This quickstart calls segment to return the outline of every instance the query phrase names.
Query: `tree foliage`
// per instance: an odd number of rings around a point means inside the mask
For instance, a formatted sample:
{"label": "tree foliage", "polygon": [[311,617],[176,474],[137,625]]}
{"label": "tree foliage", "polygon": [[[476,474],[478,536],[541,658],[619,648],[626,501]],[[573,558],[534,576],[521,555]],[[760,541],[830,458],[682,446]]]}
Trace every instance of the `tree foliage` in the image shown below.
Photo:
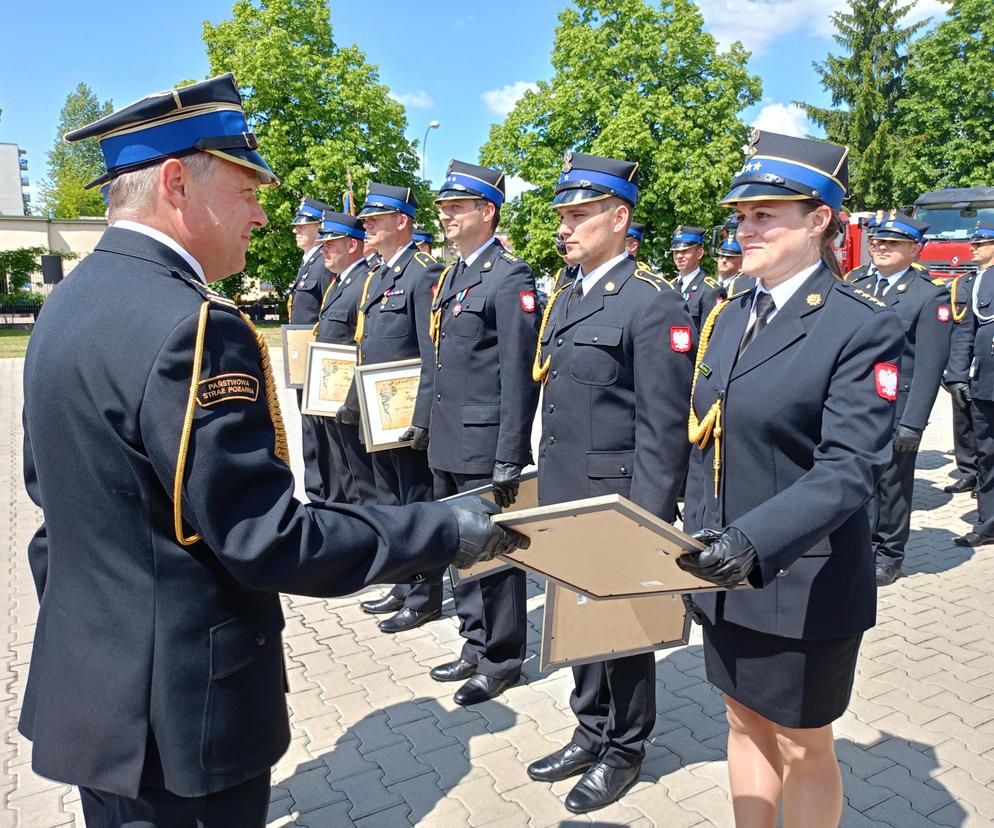
{"label": "tree foliage", "polygon": [[909,202],[923,192],[947,186],[994,186],[994,97],[991,90],[994,71],[994,17],[989,0],[952,0],[947,19],[913,44],[905,85],[906,94],[898,106],[899,121],[898,134],[905,148],[895,168],[897,203]]}
{"label": "tree foliage", "polygon": [[69,144],[62,140],[63,135],[109,114],[114,110],[111,101],[101,102],[87,84],[80,82],[68,96],[61,112],[56,140],[48,156],[48,178],[41,187],[41,202],[47,213],[51,211],[55,218],[77,218],[81,216],[103,216],[106,208],[98,188],[83,190],[86,184],[103,173],[105,168],[98,141],[94,138]]}
{"label": "tree foliage", "polygon": [[832,17],[836,32],[833,40],[848,53],[828,56],[824,63],[813,63],[824,89],[831,93],[831,107],[820,107],[806,103],[799,104],[813,121],[824,129],[829,141],[849,146],[850,185],[848,203],[856,209],[872,209],[894,204],[893,167],[903,148],[894,133],[898,102],[903,92],[904,75],[908,62],[908,44],[927,20],[905,27],[901,21],[913,7],[902,0],[849,0],[848,11],[835,12]]}
{"label": "tree foliage", "polygon": [[204,23],[203,38],[213,75],[232,71],[243,92],[246,112],[260,143],[260,151],[282,181],[280,186],[260,190],[260,201],[271,221],[266,228],[253,234],[246,271],[271,284],[280,297],[285,295],[299,267],[300,255],[290,231],[290,221],[302,196],[316,197],[340,209],[348,173],[352,177],[357,207],[361,203],[368,180],[415,188],[425,218],[431,214],[428,189],[416,176],[419,161],[413,144],[405,138],[406,118],[402,105],[388,97],[388,89],[379,82],[378,71],[356,46],[340,47],[335,44],[326,0],[237,0],[231,18],[216,25]]}
{"label": "tree foliage", "polygon": [[37,246],[0,251],[0,297],[6,297],[0,301],[14,301],[15,296],[19,301],[31,300],[36,294],[24,294],[25,288],[29,287],[32,274],[39,272],[41,268],[40,256],[44,254],[56,254],[66,261],[78,258],[78,254],[67,251],[56,251]]}
{"label": "tree foliage", "polygon": [[747,52],[737,42],[726,52],[718,52],[714,38],[703,30],[703,19],[695,4],[686,0],[663,0],[656,5],[644,0],[580,0],[560,13],[552,51],[553,80],[539,82],[537,91],[526,93],[501,125],[494,125],[481,154],[483,161],[538,185],[505,208],[505,224],[517,252],[548,273],[560,265],[552,243],[558,220],[550,206],[564,151],[573,150],[640,162],[640,194],[634,217],[650,227],[640,257],[661,262],[676,224],[718,224],[727,212],[716,204],[742,162],[742,150],[750,133],[738,114],[760,96],[760,80],[746,71]]}

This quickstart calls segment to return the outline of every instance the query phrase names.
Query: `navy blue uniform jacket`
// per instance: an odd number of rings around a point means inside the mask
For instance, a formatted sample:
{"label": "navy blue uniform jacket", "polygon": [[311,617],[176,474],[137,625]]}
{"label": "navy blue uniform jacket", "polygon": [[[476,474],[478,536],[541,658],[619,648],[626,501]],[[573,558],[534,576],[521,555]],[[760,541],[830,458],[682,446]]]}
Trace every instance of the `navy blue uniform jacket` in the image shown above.
{"label": "navy blue uniform jacket", "polygon": [[789,638],[827,639],[859,633],[875,624],[875,572],[866,507],[882,470],[890,460],[897,382],[893,369],[899,364],[904,339],[899,316],[871,298],[864,298],[822,266],[809,277],[740,358],[735,358],[750,315],[754,290],[733,298],[719,316],[704,355],[693,403],[700,418],[723,393],[720,490],[714,496],[714,441],[692,451],[686,494],[685,531],[738,527],[755,547],[759,557],[755,578],[764,588],[702,594],[693,598],[713,622],[719,617],[744,627]]}
{"label": "navy blue uniform jacket", "polygon": [[[951,350],[945,377],[945,382],[969,382],[973,398],[990,401],[994,399],[994,323],[994,267],[991,267],[972,279],[965,276],[959,278],[965,282],[957,291],[957,312],[963,312],[962,303],[966,303],[966,313],[953,332]],[[980,280],[975,305],[972,298],[975,278]]]}
{"label": "navy blue uniform jacket", "polygon": [[[270,769],[289,744],[279,591],[322,596],[346,595],[370,583],[405,581],[424,569],[445,567],[458,539],[449,509],[431,502],[399,508],[303,504],[294,499],[292,470],[274,454],[275,437],[257,340],[231,303],[211,296],[178,254],[142,234],[110,227],[96,248],[48,298],[33,333],[25,362],[25,474],[29,495],[44,511],[44,522],[28,549],[41,607],[19,729],[33,744],[33,770],[46,777],[134,798],[141,784],[159,785],[181,796],[197,796],[229,787]],[[206,298],[210,303],[182,495],[183,534],[199,533],[203,540],[180,546],[174,528],[174,477],[190,390],[198,319]]]}
{"label": "navy blue uniform jacket", "polygon": [[669,283],[683,298],[687,309],[694,323],[695,331],[700,331],[704,321],[718,301],[724,297],[725,292],[719,283],[706,274],[702,268],[692,281],[685,292],[680,292],[680,276],[678,276]]}
{"label": "navy blue uniform jacket", "polygon": [[686,428],[692,366],[693,330],[681,297],[659,277],[640,271],[636,278],[636,262],[629,257],[606,273],[568,315],[568,289],[554,303],[541,342],[542,356],[551,358],[542,400],[542,436],[539,461],[539,497],[542,505],[617,492],[665,520],[672,520],[685,472],[689,451]]}
{"label": "navy blue uniform jacket", "polygon": [[434,301],[441,314],[434,366],[434,394],[431,416],[432,439],[427,450],[430,468],[471,475],[491,475],[496,460],[524,466],[531,463],[531,429],[539,393],[538,383],[532,380],[531,371],[537,334],[541,317],[532,270],[526,263],[494,242],[453,280],[454,265]]}
{"label": "navy blue uniform jacket", "polygon": [[323,298],[332,278],[332,274],[326,269],[321,248],[320,245],[301,265],[289,291],[291,299],[289,318],[290,324],[310,324],[316,322]]}
{"label": "navy blue uniform jacket", "polygon": [[318,318],[316,341],[347,345],[355,345],[354,337],[358,314],[358,307],[364,285],[370,269],[365,260],[360,259],[358,264],[350,271],[344,280],[336,275],[332,289],[326,293]]}

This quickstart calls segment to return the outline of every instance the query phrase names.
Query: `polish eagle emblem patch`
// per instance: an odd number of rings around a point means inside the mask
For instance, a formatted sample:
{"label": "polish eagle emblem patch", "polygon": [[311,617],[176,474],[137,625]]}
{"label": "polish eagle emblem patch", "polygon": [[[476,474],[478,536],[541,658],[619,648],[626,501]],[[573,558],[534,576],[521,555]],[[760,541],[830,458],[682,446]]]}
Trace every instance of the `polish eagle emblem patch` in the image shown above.
{"label": "polish eagle emblem patch", "polygon": [[675,326],[670,328],[670,344],[673,351],[680,353],[685,353],[691,351],[692,342],[691,329],[688,327],[679,327]]}
{"label": "polish eagle emblem patch", "polygon": [[892,402],[897,400],[899,372],[896,365],[888,363],[877,363],[874,368],[875,384],[877,394],[884,399]]}

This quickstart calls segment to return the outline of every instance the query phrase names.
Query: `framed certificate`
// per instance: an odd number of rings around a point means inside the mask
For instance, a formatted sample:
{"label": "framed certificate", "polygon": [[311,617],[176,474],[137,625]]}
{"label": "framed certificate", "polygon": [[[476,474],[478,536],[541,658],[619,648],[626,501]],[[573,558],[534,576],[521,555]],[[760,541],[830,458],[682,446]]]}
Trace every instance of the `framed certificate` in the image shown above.
{"label": "framed certificate", "polygon": [[593,601],[552,581],[547,581],[541,644],[540,670],[545,670],[576,665],[685,645],[689,642],[691,619],[679,594],[650,596]]}
{"label": "framed certificate", "polygon": [[334,416],[345,402],[352,383],[357,359],[355,346],[317,342],[307,342],[307,349],[301,413],[319,416]]}
{"label": "framed certificate", "polygon": [[412,425],[420,378],[421,360],[414,358],[400,361],[356,366],[355,371],[363,434],[367,452],[378,451],[410,445],[410,441],[400,441],[399,436]]}
{"label": "framed certificate", "polygon": [[307,344],[314,340],[314,325],[281,325],[285,388],[303,389],[306,368]]}
{"label": "framed certificate", "polygon": [[[453,586],[505,569],[513,565],[502,559],[496,558],[489,561],[485,561],[460,570],[453,566],[449,567],[450,580]],[[505,513],[509,513],[514,511],[538,507],[538,482],[537,471],[533,471],[522,474],[516,500]],[[486,485],[442,499],[451,500],[466,494],[477,494],[493,502],[493,491],[491,485]]]}

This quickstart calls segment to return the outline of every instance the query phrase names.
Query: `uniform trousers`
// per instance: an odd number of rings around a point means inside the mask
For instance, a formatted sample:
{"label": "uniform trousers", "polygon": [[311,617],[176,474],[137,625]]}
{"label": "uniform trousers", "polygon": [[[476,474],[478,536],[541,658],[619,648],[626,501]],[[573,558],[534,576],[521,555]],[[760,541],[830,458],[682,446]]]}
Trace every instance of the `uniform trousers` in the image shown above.
{"label": "uniform trousers", "polygon": [[[311,501],[323,501],[337,499],[331,496],[334,485],[335,470],[328,468],[329,454],[327,432],[322,422],[323,418],[301,414],[301,433],[305,491]],[[302,404],[302,391],[297,389],[298,410]]]}
{"label": "uniform trousers", "polygon": [[573,743],[599,756],[600,760],[613,767],[626,768],[640,765],[645,753],[644,743],[654,727],[656,713],[654,652],[572,667],[575,688],[570,698],[570,705],[579,722],[572,738]]}
{"label": "uniform trousers", "polygon": [[329,417],[324,419],[323,425],[326,433],[328,479],[329,483],[329,500],[357,505],[373,505],[377,504],[376,491],[371,457],[360,440],[358,425],[340,423]]}
{"label": "uniform trousers", "polygon": [[[493,574],[459,583],[453,586],[453,597],[460,624],[459,633],[465,640],[460,657],[464,660],[477,665],[477,673],[501,680],[515,680],[519,677],[525,654],[527,628],[526,615],[526,577],[523,570],[513,566]],[[492,478],[433,470],[435,500],[490,484]]]}
{"label": "uniform trousers", "polygon": [[970,408],[964,408],[957,405],[953,401],[952,407],[953,442],[955,462],[961,477],[965,479],[974,479],[978,476],[977,456],[976,458],[977,446],[973,428],[972,413]]}
{"label": "uniform trousers", "polygon": [[[427,452],[401,447],[371,453],[377,502],[381,505],[403,505],[419,502],[430,502],[433,498],[433,478],[427,463]],[[403,599],[405,608],[419,612],[435,612],[441,610],[442,596],[442,571],[422,573],[422,580],[395,585],[390,593],[395,597]]]}
{"label": "uniform trousers", "polygon": [[138,797],[133,799],[114,794],[83,787],[79,788],[83,814],[87,828],[229,828],[234,825],[243,828],[262,828],[266,825],[270,793],[270,771],[242,783],[209,795],[197,797],[182,797],[160,788],[144,786],[140,788]]}
{"label": "uniform trousers", "polygon": [[972,421],[976,440],[978,471],[977,481],[978,503],[978,516],[973,531],[983,536],[994,536],[994,401],[974,398],[971,405]]}
{"label": "uniform trousers", "polygon": [[871,531],[873,549],[878,562],[901,563],[905,556],[905,546],[909,537],[917,451],[898,452],[894,451],[890,462],[883,470],[877,484],[874,495],[868,503],[868,515]]}

